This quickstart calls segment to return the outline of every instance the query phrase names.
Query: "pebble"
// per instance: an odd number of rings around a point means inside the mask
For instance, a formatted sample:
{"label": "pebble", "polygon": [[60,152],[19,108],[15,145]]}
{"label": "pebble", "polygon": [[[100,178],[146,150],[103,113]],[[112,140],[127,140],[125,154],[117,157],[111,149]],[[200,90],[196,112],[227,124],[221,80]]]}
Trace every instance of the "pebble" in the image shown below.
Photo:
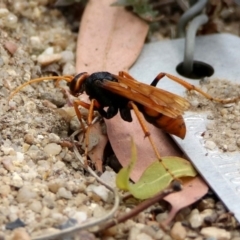
{"label": "pebble", "polygon": [[80,211],[79,211],[75,212],[75,213],[72,217],[77,220],[78,224],[81,224],[86,221],[88,217],[86,213],[87,212]]}
{"label": "pebble", "polygon": [[18,192],[16,198],[19,203],[26,203],[30,201],[32,201],[32,200],[37,198],[37,194],[36,192],[32,190],[32,186],[23,186]]}
{"label": "pebble", "polygon": [[58,192],[59,188],[64,186],[64,181],[60,179],[53,179],[55,180],[51,180],[48,184],[48,187],[50,191],[56,194]]}
{"label": "pebble", "polygon": [[176,240],[185,240],[187,233],[186,229],[183,227],[181,222],[176,222],[173,226],[170,232],[171,237]]}
{"label": "pebble", "polygon": [[43,149],[43,151],[49,155],[55,156],[59,154],[61,152],[62,148],[61,146],[55,143],[50,143],[46,145]]}
{"label": "pebble", "polygon": [[8,51],[11,55],[15,55],[14,54],[17,50],[18,47],[17,44],[11,41],[9,41],[5,43],[4,46]]}
{"label": "pebble", "polygon": [[62,51],[61,54],[62,57],[61,62],[63,63],[74,62],[74,57],[75,59],[73,52],[68,50],[64,50],[66,51]]}
{"label": "pebble", "polygon": [[2,184],[1,182],[0,189],[0,196],[2,197],[6,197],[10,194],[11,190],[10,186],[8,185]]}
{"label": "pebble", "polygon": [[72,193],[65,188],[64,187],[60,187],[58,190],[57,194],[56,194],[58,198],[60,198],[71,199],[72,197]]}
{"label": "pebble", "polygon": [[152,240],[154,239],[145,233],[141,233],[137,235],[136,234],[135,239],[138,240]]}
{"label": "pebble", "polygon": [[204,227],[206,228],[202,228],[200,232],[204,237],[213,237],[219,240],[227,240],[231,239],[231,235],[230,232],[229,232],[224,229],[222,229],[214,227]]}
{"label": "pebble", "polygon": [[65,64],[64,63],[62,74],[65,75],[75,75],[76,71],[75,67],[72,63],[68,62]]}
{"label": "pebble", "polygon": [[23,180],[19,175],[18,173],[14,172],[11,180],[10,185],[17,188],[21,188],[23,185]]}
{"label": "pebble", "polygon": [[36,200],[34,200],[29,206],[29,208],[33,211],[37,213],[40,213],[42,210],[42,203],[40,201]]}
{"label": "pebble", "polygon": [[210,150],[214,150],[216,147],[216,143],[210,140],[206,140],[205,143],[205,147]]}
{"label": "pebble", "polygon": [[54,133],[50,133],[48,137],[49,138],[49,142],[52,143],[59,143],[60,141],[60,137]]}
{"label": "pebble", "polygon": [[18,228],[14,230],[12,236],[11,240],[31,240],[31,238],[27,232],[28,231],[24,228]]}
{"label": "pebble", "polygon": [[38,56],[37,60],[40,65],[44,66],[49,65],[55,62],[58,62],[62,58],[61,54],[57,53],[54,53],[52,54],[47,55],[43,54]]}
{"label": "pebble", "polygon": [[203,222],[203,218],[202,217],[199,213],[199,210],[197,209],[193,209],[188,218],[190,224],[192,228],[197,228],[201,226]]}
{"label": "pebble", "polygon": [[[101,185],[99,186],[89,185],[87,189],[88,192],[88,189],[91,189],[91,191],[98,195],[104,202],[108,202],[109,200],[109,191],[105,186]],[[89,187],[90,186],[92,187]]]}

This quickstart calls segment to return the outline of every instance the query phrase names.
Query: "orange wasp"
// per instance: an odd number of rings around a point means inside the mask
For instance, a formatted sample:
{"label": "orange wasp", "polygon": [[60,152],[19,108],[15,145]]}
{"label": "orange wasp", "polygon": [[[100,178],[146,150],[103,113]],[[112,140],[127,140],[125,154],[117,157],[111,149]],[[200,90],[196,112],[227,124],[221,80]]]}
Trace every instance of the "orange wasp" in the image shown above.
{"label": "orange wasp", "polygon": [[[22,88],[29,84],[42,81],[48,79],[56,80],[58,81],[63,80],[67,81],[72,95],[77,96],[85,92],[89,96],[90,104],[81,101],[77,98],[73,103],[74,108],[83,128],[81,113],[78,109],[79,105],[89,109],[88,121],[87,122],[89,126],[91,126],[93,113],[94,110],[98,111],[103,118],[109,119],[113,117],[119,112],[123,120],[130,122],[132,121],[131,112],[131,108],[134,111],[143,130],[146,138],[148,137],[157,157],[167,172],[175,179],[173,175],[163,163],[160,156],[140,113],[141,112],[147,121],[152,124],[168,133],[175,135],[183,139],[186,133],[186,128],[184,120],[182,116],[184,112],[190,107],[190,103],[182,97],[162,89],[156,88],[157,83],[165,76],[185,87],[188,90],[194,90],[200,93],[208,99],[215,102],[226,103],[234,102],[240,98],[236,98],[227,100],[218,99],[212,97],[198,88],[175,76],[165,73],[159,73],[150,85],[139,82],[125,72],[119,72],[119,75],[115,75],[108,72],[97,72],[90,74],[85,72],[77,74],[75,77],[69,76],[64,76],[50,77],[34,79],[18,87],[10,96],[10,98]],[[86,134],[85,156],[87,159],[87,152],[89,139],[88,128]]]}

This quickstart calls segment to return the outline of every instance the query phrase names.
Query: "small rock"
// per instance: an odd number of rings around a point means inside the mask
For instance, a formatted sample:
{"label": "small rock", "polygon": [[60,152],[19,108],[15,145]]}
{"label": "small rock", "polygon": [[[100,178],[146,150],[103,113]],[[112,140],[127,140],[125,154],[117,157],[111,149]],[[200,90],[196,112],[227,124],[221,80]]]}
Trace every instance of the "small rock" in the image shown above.
{"label": "small rock", "polygon": [[53,133],[50,133],[49,136],[49,142],[52,143],[59,143],[60,141],[60,137],[57,135]]}
{"label": "small rock", "polygon": [[63,181],[59,179],[54,179],[56,180],[53,180],[48,183],[48,187],[50,191],[56,194],[61,186],[62,188],[64,184],[64,183]]}
{"label": "small rock", "polygon": [[5,43],[4,46],[8,51],[11,55],[15,55],[14,54],[17,50],[18,47],[16,43],[9,41]]}
{"label": "small rock", "polygon": [[63,75],[74,75],[76,71],[75,67],[72,63],[68,62],[65,64],[64,63],[63,69],[63,73],[62,71]]}
{"label": "small rock", "polygon": [[201,212],[202,211],[206,209],[214,209],[215,205],[215,202],[213,198],[208,198],[201,200],[199,204],[198,203],[198,208]]}
{"label": "small rock", "polygon": [[34,136],[31,134],[26,134],[24,137],[24,142],[31,145],[35,143]]}
{"label": "small rock", "polygon": [[156,215],[156,221],[160,223],[168,218],[168,212],[162,212],[164,213],[160,213]]}
{"label": "small rock", "polygon": [[77,211],[73,216],[73,218],[77,220],[78,224],[81,224],[87,220],[87,214],[86,213],[81,211]]}
{"label": "small rock", "polygon": [[98,195],[103,201],[107,202],[109,199],[109,191],[105,186],[101,185],[99,186],[92,186],[91,191]]}
{"label": "small rock", "polygon": [[18,192],[16,198],[19,203],[25,203],[37,198],[37,194],[36,192],[32,190],[32,186],[23,186]]}
{"label": "small rock", "polygon": [[1,183],[0,188],[0,196],[3,197],[7,197],[11,191],[11,189],[9,185],[5,185]]}
{"label": "small rock", "polygon": [[237,122],[236,122],[231,125],[231,129],[235,130],[240,128],[240,124]]}
{"label": "small rock", "polygon": [[14,172],[11,180],[10,185],[16,187],[17,188],[21,188],[23,185],[23,180],[19,175],[18,173]]}
{"label": "small rock", "polygon": [[56,204],[55,199],[56,201],[56,195],[50,192],[44,196],[42,200],[42,204],[48,208],[51,209],[55,208]]}
{"label": "small rock", "polygon": [[222,229],[214,227],[204,227],[206,228],[202,228],[200,232],[204,237],[213,237],[219,240],[227,240],[231,239],[231,235],[230,232],[229,232],[224,229]]}
{"label": "small rock", "polygon": [[25,225],[25,224],[22,220],[18,218],[18,219],[13,222],[7,223],[5,227],[6,229],[13,230],[20,227],[24,227]]}
{"label": "small rock", "polygon": [[191,213],[190,214],[189,219],[188,219],[192,228],[197,228],[201,226],[203,222],[203,218],[202,217],[199,213],[199,210],[197,209],[193,209]]}
{"label": "small rock", "polygon": [[59,154],[61,152],[62,148],[61,146],[55,143],[51,143],[47,144],[44,148],[43,151],[49,155],[55,156]]}
{"label": "small rock", "polygon": [[5,157],[2,159],[2,164],[5,169],[11,172],[14,170],[14,166],[12,162],[12,157],[7,157],[9,156]]}
{"label": "small rock", "polygon": [[92,204],[93,212],[93,217],[95,218],[99,218],[105,215],[106,214],[106,210],[101,206],[96,204]]}
{"label": "small rock", "polygon": [[31,238],[27,232],[28,231],[24,228],[18,228],[13,231],[13,235],[11,239],[12,240],[31,240]]}
{"label": "small rock", "polygon": [[141,233],[136,236],[135,237],[136,240],[152,240],[154,239],[145,233]]}
{"label": "small rock", "polygon": [[43,66],[45,66],[55,62],[58,62],[62,58],[61,54],[58,53],[54,54],[55,53],[47,55],[43,54],[39,55],[37,59],[38,63],[42,65]]}
{"label": "small rock", "polygon": [[9,12],[10,11],[6,8],[1,7],[0,10],[0,18],[3,17],[7,16]]}
{"label": "small rock", "polygon": [[33,211],[37,213],[40,213],[42,210],[42,205],[40,201],[34,200],[29,206],[29,208]]}
{"label": "small rock", "polygon": [[[65,50],[67,51],[62,51],[61,54],[62,57],[61,62],[63,63],[74,62],[74,55],[72,51],[71,51]],[[63,75],[65,75],[64,73]]]}
{"label": "small rock", "polygon": [[186,229],[182,226],[181,222],[176,222],[173,226],[170,232],[170,236],[171,235],[173,239],[178,240],[184,240],[186,237],[187,233]]}
{"label": "small rock", "polygon": [[214,150],[216,147],[216,143],[210,140],[206,140],[208,141],[205,141],[205,147],[210,150]]}
{"label": "small rock", "polygon": [[72,193],[65,188],[63,187],[59,188],[59,189],[57,193],[57,197],[60,198],[71,199],[72,197]]}

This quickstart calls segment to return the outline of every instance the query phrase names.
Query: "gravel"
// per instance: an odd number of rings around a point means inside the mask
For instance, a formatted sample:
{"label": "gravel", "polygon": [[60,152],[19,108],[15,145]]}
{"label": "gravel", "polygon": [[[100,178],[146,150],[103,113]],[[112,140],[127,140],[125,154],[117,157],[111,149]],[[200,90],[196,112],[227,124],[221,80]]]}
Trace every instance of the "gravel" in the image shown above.
{"label": "gravel", "polygon": [[[94,178],[85,174],[79,161],[71,149],[66,146],[70,131],[78,129],[79,125],[76,120],[72,122],[58,110],[66,104],[63,93],[51,81],[38,83],[26,87],[9,102],[7,98],[12,90],[26,81],[44,74],[44,67],[63,74],[74,74],[76,38],[65,18],[58,10],[46,7],[50,0],[38,0],[32,1],[16,0],[12,2],[3,0],[0,4],[0,111],[0,239],[22,239],[27,240],[42,235],[57,233],[70,227],[104,216],[112,208],[113,198],[111,192],[96,182]],[[133,219],[128,220],[104,232],[104,237],[85,231],[77,233],[78,239],[150,239],[168,240],[173,239],[240,239],[240,235],[237,222],[214,195],[210,195],[197,203],[180,211],[177,215],[172,225],[165,232],[160,226],[159,222],[167,216],[169,208],[165,204],[161,204],[161,213],[156,214],[152,213],[159,205],[153,206]],[[114,173],[107,167],[103,177],[106,181],[113,183]],[[124,204],[119,208],[119,214],[129,211],[128,205]],[[234,131],[239,128],[235,123],[231,127]],[[208,146],[213,147],[212,142]],[[239,138],[237,143],[239,147]],[[222,111],[223,115],[227,114]]]}

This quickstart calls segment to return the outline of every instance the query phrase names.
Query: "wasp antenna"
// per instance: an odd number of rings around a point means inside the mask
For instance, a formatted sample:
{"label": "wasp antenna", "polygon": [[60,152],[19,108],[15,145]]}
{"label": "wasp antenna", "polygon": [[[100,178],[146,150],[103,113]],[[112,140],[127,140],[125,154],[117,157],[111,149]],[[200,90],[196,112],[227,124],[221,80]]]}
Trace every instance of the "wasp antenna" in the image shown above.
{"label": "wasp antenna", "polygon": [[44,77],[33,79],[21,85],[14,90],[10,95],[8,99],[10,101],[16,93],[17,93],[23,88],[28,85],[39,82],[46,80],[50,80],[59,81],[63,80],[69,82],[71,82],[73,78],[72,76],[68,75],[64,76],[54,76]]}

